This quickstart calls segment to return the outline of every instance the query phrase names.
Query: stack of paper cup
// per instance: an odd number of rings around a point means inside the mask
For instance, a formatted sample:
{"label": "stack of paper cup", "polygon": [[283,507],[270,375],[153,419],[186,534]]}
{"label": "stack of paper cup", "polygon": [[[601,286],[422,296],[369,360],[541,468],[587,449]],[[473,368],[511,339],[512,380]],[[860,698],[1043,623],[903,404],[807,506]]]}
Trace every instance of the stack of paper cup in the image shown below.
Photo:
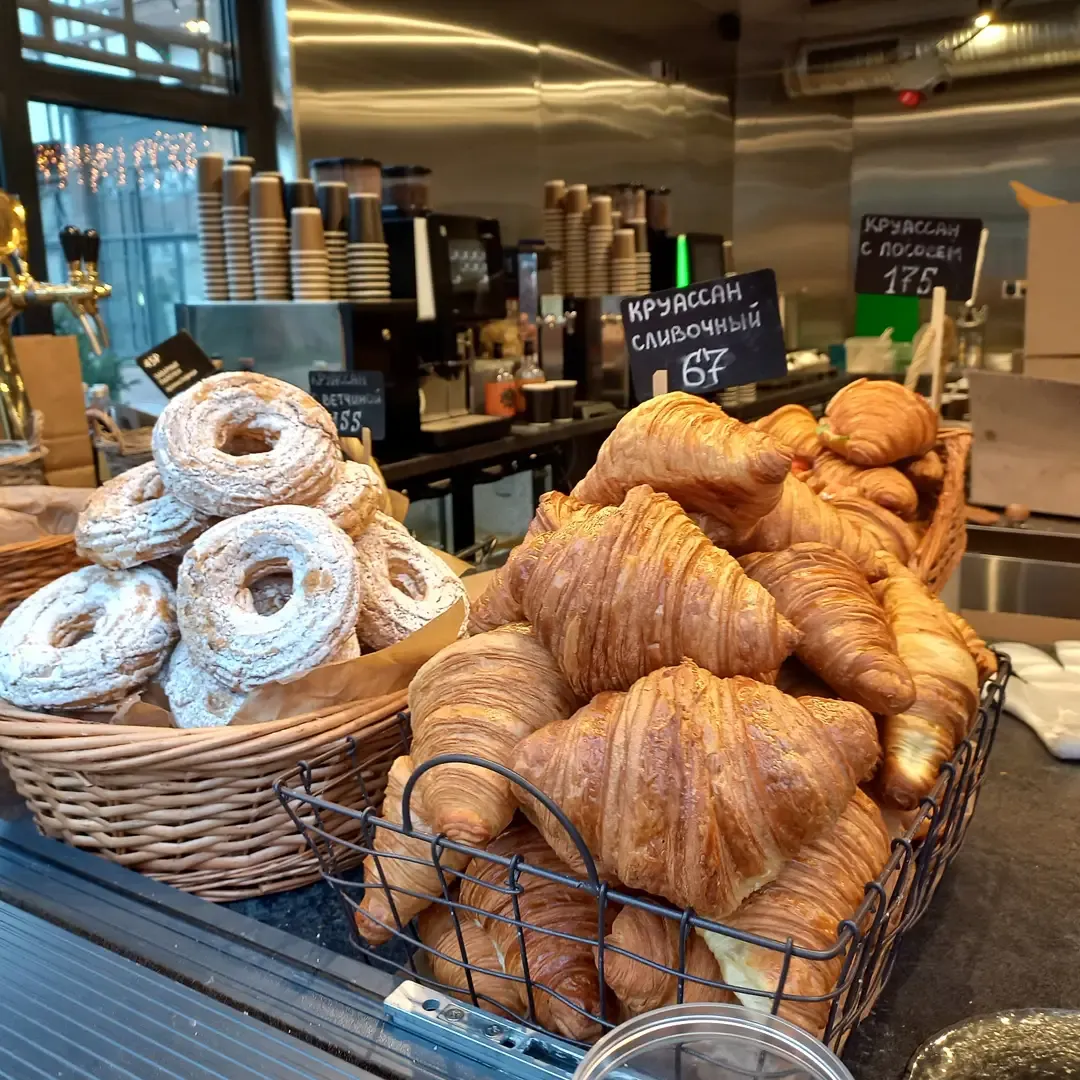
{"label": "stack of paper cup", "polygon": [[348,287],[348,298],[355,302],[382,302],[390,299],[390,270],[388,246],[385,241],[382,219],[381,196],[369,193],[350,194],[349,201]]}
{"label": "stack of paper cup", "polygon": [[290,254],[293,300],[328,301],[330,297],[329,267],[324,238],[321,212],[318,207],[297,206],[291,212],[291,233],[292,245]]}
{"label": "stack of paper cup", "polygon": [[646,294],[651,291],[651,252],[647,251],[637,251],[635,255],[637,287],[637,292],[642,295]]}
{"label": "stack of paper cup", "polygon": [[560,295],[566,292],[565,258],[565,219],[564,202],[566,194],[566,183],[562,180],[550,180],[545,185],[544,226],[544,237],[545,245],[551,253],[552,289],[555,294]]}
{"label": "stack of paper cup", "polygon": [[290,296],[289,252],[290,248],[289,227],[285,217],[282,177],[277,173],[260,173],[252,178],[251,193],[251,217],[250,221],[252,260],[255,283],[255,295],[258,300],[275,301],[288,300]]}
{"label": "stack of paper cup", "polygon": [[228,278],[222,217],[223,196],[222,187],[224,164],[224,155],[216,153],[198,155],[196,166],[198,193],[198,226],[206,299],[212,301],[229,300]]}
{"label": "stack of paper cup", "polygon": [[612,294],[624,296],[637,294],[637,269],[634,248],[634,230],[621,228],[614,231],[610,268],[611,278],[610,286]]}
{"label": "stack of paper cup", "polygon": [[612,201],[609,195],[599,195],[592,198],[591,205],[590,224],[588,230],[587,295],[595,297],[609,294],[611,290],[610,261],[614,230],[612,223]]}
{"label": "stack of paper cup", "polygon": [[566,290],[568,294],[575,296],[585,296],[587,287],[587,237],[585,217],[589,206],[589,196],[587,184],[576,184],[568,187],[565,198],[564,239]]}
{"label": "stack of paper cup", "polygon": [[255,299],[255,293],[251,251],[250,222],[250,206],[252,175],[251,165],[245,164],[230,164],[225,166],[222,179],[223,205],[222,213],[229,294],[230,299],[248,301]]}
{"label": "stack of paper cup", "polygon": [[348,300],[347,245],[348,241],[349,193],[348,184],[342,180],[317,184],[317,195],[322,217],[329,267],[331,300]]}

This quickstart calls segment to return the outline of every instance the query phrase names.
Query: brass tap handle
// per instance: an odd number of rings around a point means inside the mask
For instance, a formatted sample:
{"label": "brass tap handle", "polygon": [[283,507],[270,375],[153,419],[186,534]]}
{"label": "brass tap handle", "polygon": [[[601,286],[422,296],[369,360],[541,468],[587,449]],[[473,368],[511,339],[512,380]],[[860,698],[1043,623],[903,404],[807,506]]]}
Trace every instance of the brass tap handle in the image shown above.
{"label": "brass tap handle", "polygon": [[85,269],[88,276],[92,281],[98,281],[98,267],[100,248],[100,236],[96,229],[87,229],[82,236],[82,256]]}
{"label": "brass tap handle", "polygon": [[59,232],[59,238],[64,257],[68,265],[68,274],[70,282],[78,282],[82,280],[83,270],[83,234],[79,229],[71,225],[67,225]]}

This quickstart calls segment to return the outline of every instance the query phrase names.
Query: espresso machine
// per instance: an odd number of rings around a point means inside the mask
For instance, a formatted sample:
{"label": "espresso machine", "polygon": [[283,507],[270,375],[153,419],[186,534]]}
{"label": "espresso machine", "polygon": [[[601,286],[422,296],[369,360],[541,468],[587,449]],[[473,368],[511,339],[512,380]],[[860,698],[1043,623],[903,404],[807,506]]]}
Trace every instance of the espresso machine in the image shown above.
{"label": "espresso machine", "polygon": [[499,223],[494,219],[430,212],[410,214],[384,206],[384,231],[390,254],[392,298],[416,303],[420,410],[420,442],[429,450],[444,450],[498,438],[510,432],[510,419],[470,412],[470,385],[476,333],[481,324],[506,317],[505,273]]}

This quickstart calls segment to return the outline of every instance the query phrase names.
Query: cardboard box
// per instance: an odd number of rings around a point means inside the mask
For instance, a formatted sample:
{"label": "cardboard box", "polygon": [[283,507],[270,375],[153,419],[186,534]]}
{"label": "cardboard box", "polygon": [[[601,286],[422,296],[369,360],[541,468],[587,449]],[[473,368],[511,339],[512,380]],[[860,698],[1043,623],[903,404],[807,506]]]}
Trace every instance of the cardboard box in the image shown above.
{"label": "cardboard box", "polygon": [[1029,217],[1026,312],[1025,319],[1025,357],[1080,357],[1080,304],[1077,299],[1080,282],[1080,203],[1032,208]]}
{"label": "cardboard box", "polygon": [[73,336],[24,335],[14,337],[15,352],[32,406],[44,414],[45,424],[43,440],[49,452],[45,460],[46,477],[50,483],[61,485],[61,480],[53,478],[53,474],[88,468],[93,471],[93,454],[86,417],[82,378],[77,341]]}
{"label": "cardboard box", "polygon": [[1080,383],[1080,356],[1056,356],[1054,357],[1025,357],[1024,368],[1024,374],[1035,378]]}
{"label": "cardboard box", "polygon": [[1028,506],[1033,512],[1080,517],[1080,426],[1075,421],[1080,412],[1080,384],[1037,378],[1027,375],[969,370],[971,424],[974,437],[971,459],[971,503],[1002,507],[1014,502]]}

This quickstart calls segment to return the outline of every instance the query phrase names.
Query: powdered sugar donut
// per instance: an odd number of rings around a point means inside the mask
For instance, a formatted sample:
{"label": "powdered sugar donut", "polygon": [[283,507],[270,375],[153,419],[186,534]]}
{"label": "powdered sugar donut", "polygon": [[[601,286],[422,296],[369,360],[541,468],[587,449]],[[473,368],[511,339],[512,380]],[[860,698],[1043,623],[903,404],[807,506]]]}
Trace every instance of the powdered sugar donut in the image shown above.
{"label": "powdered sugar donut", "polygon": [[116,571],[90,565],[56,579],[22,602],[0,627],[0,697],[25,708],[77,708],[114,703],[141,689],[159,670],[177,636],[173,588],[161,573],[149,568]]}
{"label": "powdered sugar donut", "polygon": [[375,650],[390,646],[422,628],[461,599],[465,601],[463,633],[468,624],[468,601],[464,585],[449,567],[423,545],[413,539],[406,528],[387,515],[377,511],[372,523],[356,544],[360,574],[360,612],[357,627],[361,643]]}
{"label": "powdered sugar donut", "polygon": [[125,569],[183,551],[212,523],[213,519],[167,493],[155,463],[148,462],[111,479],[95,491],[79,516],[75,531],[76,548],[81,556],[110,569]]}
{"label": "powdered sugar donut", "polygon": [[[220,522],[202,535],[185,556],[178,575],[177,610],[180,629],[194,663],[231,691],[245,691],[271,681],[287,681],[327,661],[354,632],[359,609],[357,559],[351,540],[321,510],[300,506],[273,506]],[[256,612],[250,586],[262,577],[289,573],[294,591],[283,607],[271,615]]]}
{"label": "powdered sugar donut", "polygon": [[386,493],[385,488],[378,473],[368,465],[346,460],[339,468],[333,486],[313,505],[325,512],[337,526],[354,538],[358,537],[369,524],[375,512],[382,506]]}
{"label": "powdered sugar donut", "polygon": [[170,494],[205,513],[224,517],[278,504],[312,504],[330,488],[341,460],[335,424],[327,411],[309,395],[287,383],[254,373],[232,372],[210,376],[170,401],[154,426],[152,445],[155,461]]}

